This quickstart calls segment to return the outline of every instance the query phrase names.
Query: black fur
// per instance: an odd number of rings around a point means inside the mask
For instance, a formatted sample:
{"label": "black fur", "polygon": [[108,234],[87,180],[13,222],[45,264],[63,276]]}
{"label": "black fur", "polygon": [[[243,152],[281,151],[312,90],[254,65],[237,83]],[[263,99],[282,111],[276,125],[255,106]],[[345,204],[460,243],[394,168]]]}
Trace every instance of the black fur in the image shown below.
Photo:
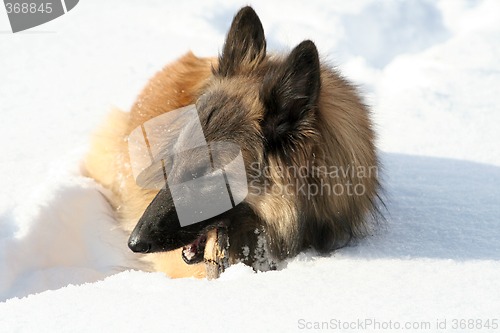
{"label": "black fur", "polygon": [[219,58],[219,62],[218,75],[226,77],[239,73],[243,63],[260,63],[264,58],[266,50],[266,42],[262,25],[260,19],[252,8],[247,6],[241,9],[234,18],[225,42],[222,54]]}
{"label": "black fur", "polygon": [[266,74],[261,91],[261,99],[267,111],[262,122],[262,128],[268,148],[272,151],[285,151],[295,146],[302,139],[296,136],[314,129],[313,125],[321,86],[320,75],[320,66],[318,54],[316,47],[312,41],[306,40],[293,49],[291,53],[281,65],[271,70]]}

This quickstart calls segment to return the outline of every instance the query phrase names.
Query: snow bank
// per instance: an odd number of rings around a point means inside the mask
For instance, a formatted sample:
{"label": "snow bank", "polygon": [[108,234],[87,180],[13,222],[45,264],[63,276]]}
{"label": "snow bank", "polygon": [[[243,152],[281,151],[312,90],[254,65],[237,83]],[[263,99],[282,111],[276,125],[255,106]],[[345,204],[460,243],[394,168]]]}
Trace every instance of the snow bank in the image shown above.
{"label": "snow bank", "polygon": [[[150,332],[199,330],[229,332],[252,332],[261,331],[283,332],[300,331],[301,323],[337,320],[344,322],[371,319],[388,322],[413,323],[430,322],[435,331],[437,320],[448,319],[451,328],[451,318],[497,318],[500,299],[492,294],[490,289],[500,277],[498,265],[491,262],[464,263],[445,260],[429,261],[421,259],[413,260],[388,259],[352,260],[345,258],[319,258],[302,256],[291,262],[285,271],[261,274],[243,274],[231,280],[231,274],[246,268],[240,266],[232,267],[221,281],[169,280],[159,273],[124,272],[97,283],[80,286],[69,286],[56,292],[47,292],[21,300],[13,300],[0,305],[0,319],[4,326],[25,331],[61,331],[82,332],[101,331]],[[460,291],[451,296],[450,290]]]}
{"label": "snow bank", "polygon": [[127,235],[117,227],[112,211],[104,195],[106,192],[92,180],[70,172],[66,172],[59,170],[50,176],[22,203],[17,206],[10,217],[2,218],[2,234],[0,240],[0,264],[2,275],[0,282],[0,299],[4,300],[15,296],[19,297],[49,289],[56,289],[72,283],[78,284],[100,280],[105,277],[132,267],[142,267],[126,246]]}

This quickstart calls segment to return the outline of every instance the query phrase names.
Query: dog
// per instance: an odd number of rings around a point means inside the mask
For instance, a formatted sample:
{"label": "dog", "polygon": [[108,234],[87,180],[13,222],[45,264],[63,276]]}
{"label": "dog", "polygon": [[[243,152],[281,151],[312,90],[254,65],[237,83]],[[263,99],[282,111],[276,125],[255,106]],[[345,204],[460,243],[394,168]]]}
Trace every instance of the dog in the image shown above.
{"label": "dog", "polygon": [[[302,41],[287,54],[268,54],[262,23],[252,7],[243,7],[234,17],[219,58],[200,58],[188,53],[156,74],[147,84],[129,113],[114,110],[94,138],[85,163],[87,174],[111,191],[110,200],[121,226],[131,234],[128,246],[150,263],[153,271],[161,271],[174,278],[192,276],[201,278],[211,274],[207,262],[216,263],[218,273],[229,265],[242,262],[258,270],[275,269],[284,260],[310,248],[320,253],[329,253],[348,244],[352,239],[365,236],[377,220],[380,188],[374,130],[369,111],[354,86],[320,58],[315,44],[309,40]],[[248,186],[245,198],[232,208],[216,216],[181,227],[173,196],[168,186],[162,189],[145,188],[139,184],[132,171],[128,142],[133,131],[151,120],[188,105],[195,105],[206,142],[222,141],[235,144],[240,149]],[[179,158],[165,177],[180,180],[197,168],[196,154],[188,158]]]}

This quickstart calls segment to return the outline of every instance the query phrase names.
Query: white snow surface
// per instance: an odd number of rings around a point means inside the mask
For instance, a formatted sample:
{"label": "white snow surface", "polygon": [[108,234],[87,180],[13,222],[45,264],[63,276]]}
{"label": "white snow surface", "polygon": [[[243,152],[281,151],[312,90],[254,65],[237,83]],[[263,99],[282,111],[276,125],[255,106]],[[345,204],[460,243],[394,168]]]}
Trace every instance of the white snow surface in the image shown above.
{"label": "white snow surface", "polygon": [[[500,42],[500,0],[386,1],[218,1],[109,1],[83,0],[68,14],[24,33],[11,34],[6,13],[0,8],[0,226],[0,332],[173,332],[201,330],[223,332],[290,332],[318,328],[333,331],[360,331],[495,332],[494,321],[500,325]],[[170,279],[159,273],[146,273],[126,245],[127,236],[117,227],[103,189],[78,171],[91,134],[113,105],[127,110],[152,74],[190,49],[202,57],[219,53],[234,12],[250,2],[263,22],[270,51],[287,51],[304,39],[313,39],[322,55],[359,86],[372,110],[379,136],[387,210],[386,217],[374,234],[326,257],[310,251],[288,261],[284,270],[256,274],[243,264],[230,267],[218,280]],[[473,324],[455,328],[454,320],[474,320]],[[358,321],[378,322],[380,326],[357,326]],[[352,325],[338,330],[338,320]]]}

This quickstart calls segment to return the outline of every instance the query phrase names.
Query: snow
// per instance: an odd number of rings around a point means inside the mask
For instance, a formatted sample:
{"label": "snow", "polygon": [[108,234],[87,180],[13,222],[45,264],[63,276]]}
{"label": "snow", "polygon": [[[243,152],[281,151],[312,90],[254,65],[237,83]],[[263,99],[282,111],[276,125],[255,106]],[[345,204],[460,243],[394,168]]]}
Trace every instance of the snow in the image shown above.
{"label": "snow", "polygon": [[379,136],[387,205],[386,221],[370,236],[325,258],[310,251],[290,260],[281,271],[254,274],[247,266],[233,265],[216,281],[188,279],[171,280],[161,274],[143,272],[136,256],[126,248],[126,235],[117,228],[105,196],[106,191],[78,171],[91,134],[113,105],[127,110],[146,81],[156,71],[191,48],[198,55],[215,55],[220,50],[232,16],[247,1],[166,2],[98,1],[86,0],[62,17],[24,33],[10,34],[6,13],[0,9],[0,108],[2,116],[0,145],[0,331],[156,331],[205,330],[232,331],[302,331],[315,323],[371,319],[381,322],[416,323],[431,322],[433,331],[438,331],[437,321],[447,320],[444,331],[491,331],[495,329],[453,329],[453,319],[500,319],[498,290],[500,278],[500,130],[500,43],[500,1],[470,1],[364,1],[251,2],[264,24],[270,50],[288,50],[303,39],[313,38],[324,57],[360,86],[373,110]]}

